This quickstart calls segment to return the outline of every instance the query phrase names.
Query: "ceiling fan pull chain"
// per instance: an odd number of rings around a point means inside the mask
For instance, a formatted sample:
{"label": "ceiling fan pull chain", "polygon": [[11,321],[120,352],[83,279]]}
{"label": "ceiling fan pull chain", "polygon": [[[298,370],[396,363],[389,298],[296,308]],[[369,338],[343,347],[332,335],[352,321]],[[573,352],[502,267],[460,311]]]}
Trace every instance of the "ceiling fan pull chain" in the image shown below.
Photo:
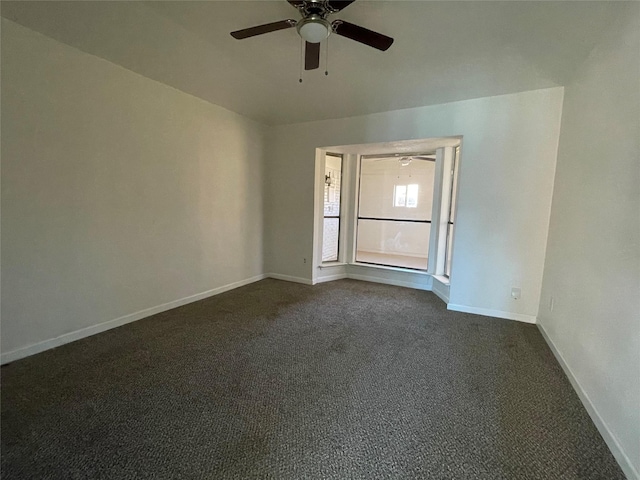
{"label": "ceiling fan pull chain", "polygon": [[327,38],[326,43],[326,47],[325,70],[325,76],[328,76],[328,71],[329,53],[329,38]]}
{"label": "ceiling fan pull chain", "polygon": [[305,51],[304,53],[305,40],[301,36],[300,49],[300,68],[299,83],[303,83],[303,69]]}

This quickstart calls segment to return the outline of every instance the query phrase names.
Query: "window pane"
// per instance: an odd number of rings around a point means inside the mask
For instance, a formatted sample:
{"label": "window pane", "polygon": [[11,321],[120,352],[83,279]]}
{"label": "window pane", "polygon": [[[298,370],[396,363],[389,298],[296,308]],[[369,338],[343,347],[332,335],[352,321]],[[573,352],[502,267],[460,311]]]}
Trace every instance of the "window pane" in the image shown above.
{"label": "window pane", "polygon": [[361,163],[359,210],[358,217],[431,220],[435,167],[435,162],[424,160],[414,160],[404,167],[396,158],[370,159],[364,158]]}
{"label": "window pane", "polygon": [[427,270],[428,262],[428,250],[431,224],[427,223],[370,220],[360,219],[358,223],[358,227],[356,261],[385,265]]}
{"label": "window pane", "polygon": [[322,260],[323,262],[332,261],[337,261],[338,257],[339,229],[339,218],[324,218],[323,241],[323,253]]}
{"label": "window pane", "polygon": [[418,200],[419,184],[409,184],[407,190],[407,199],[406,206],[409,208],[416,208],[418,204]]}
{"label": "window pane", "polygon": [[409,160],[390,157],[388,158],[365,158],[361,160],[360,177],[360,187],[356,250],[356,261],[375,264],[425,270],[427,269],[435,170],[435,161],[416,159]]}
{"label": "window pane", "polygon": [[324,262],[338,260],[339,248],[340,215],[341,205],[341,187],[342,157],[327,154],[325,164],[324,205],[323,251],[322,260]]}
{"label": "window pane", "polygon": [[394,199],[395,197],[394,206],[397,207],[404,207],[406,204],[406,186],[402,185],[395,185],[394,188]]}

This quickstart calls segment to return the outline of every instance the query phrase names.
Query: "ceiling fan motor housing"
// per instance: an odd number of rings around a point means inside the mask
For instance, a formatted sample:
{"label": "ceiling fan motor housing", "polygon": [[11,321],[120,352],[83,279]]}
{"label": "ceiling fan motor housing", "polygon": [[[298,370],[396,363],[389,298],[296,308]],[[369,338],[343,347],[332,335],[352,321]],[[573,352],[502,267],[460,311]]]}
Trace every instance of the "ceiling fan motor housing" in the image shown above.
{"label": "ceiling fan motor housing", "polygon": [[318,14],[312,14],[301,19],[296,26],[299,35],[309,43],[318,43],[327,38],[331,32],[332,29],[330,23],[322,16]]}

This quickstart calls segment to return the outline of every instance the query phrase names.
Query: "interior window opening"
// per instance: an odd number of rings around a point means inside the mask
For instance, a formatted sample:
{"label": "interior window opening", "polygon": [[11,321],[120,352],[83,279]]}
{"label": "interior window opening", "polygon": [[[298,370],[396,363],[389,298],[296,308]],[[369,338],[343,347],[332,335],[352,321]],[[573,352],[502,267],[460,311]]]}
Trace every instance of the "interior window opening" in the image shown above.
{"label": "interior window opening", "polygon": [[429,153],[398,157],[394,155],[378,156],[365,156],[361,157],[355,259],[359,263],[406,268],[426,271],[428,267],[429,248],[435,172],[435,154]]}

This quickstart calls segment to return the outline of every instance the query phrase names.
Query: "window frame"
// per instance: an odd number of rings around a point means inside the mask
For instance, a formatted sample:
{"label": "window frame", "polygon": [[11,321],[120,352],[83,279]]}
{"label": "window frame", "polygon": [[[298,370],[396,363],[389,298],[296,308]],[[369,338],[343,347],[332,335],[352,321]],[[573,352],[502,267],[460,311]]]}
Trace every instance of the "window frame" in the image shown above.
{"label": "window frame", "polygon": [[460,147],[454,147],[450,170],[451,191],[449,197],[449,203],[447,223],[445,236],[446,236],[444,257],[443,276],[450,280],[451,272],[452,257],[453,249],[453,237],[455,229],[454,226],[456,219],[456,214],[458,187],[459,169]]}
{"label": "window frame", "polygon": [[[323,166],[323,178],[326,178],[326,157],[335,157],[340,159],[340,175],[339,202],[338,215],[332,215],[328,216],[324,214],[324,187],[322,196],[323,210],[320,249],[320,265],[324,266],[333,264],[340,263],[344,256],[342,250],[342,225],[344,218],[344,185],[345,159],[343,154],[335,153],[326,151],[328,152],[324,152]],[[324,233],[324,220],[327,218],[338,218],[338,230],[336,256],[335,260],[324,260],[323,256],[324,252],[324,241],[325,237]]]}

